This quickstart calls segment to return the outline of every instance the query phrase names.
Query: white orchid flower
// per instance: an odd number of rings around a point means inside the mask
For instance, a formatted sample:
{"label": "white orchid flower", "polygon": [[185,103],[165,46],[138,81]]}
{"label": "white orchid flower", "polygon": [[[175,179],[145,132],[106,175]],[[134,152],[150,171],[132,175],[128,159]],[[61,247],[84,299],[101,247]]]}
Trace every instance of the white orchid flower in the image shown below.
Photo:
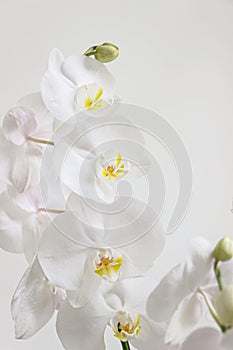
{"label": "white orchid flower", "polygon": [[62,210],[45,208],[39,185],[28,188],[27,192],[19,193],[12,188],[10,188],[1,194],[2,204],[0,212],[0,247],[10,252],[17,253],[23,253],[30,264],[37,253],[40,240],[45,230],[55,215],[59,214]]}
{"label": "white orchid flower", "polygon": [[219,330],[211,328],[201,328],[193,332],[185,341],[179,349],[182,350],[205,350],[209,349],[214,350],[232,350],[233,338],[233,330],[231,330],[224,334],[219,331]]}
{"label": "white orchid flower", "polygon": [[[57,193],[63,192],[65,198],[72,192],[91,200],[111,203],[118,198],[118,191],[119,187],[122,182],[128,182],[127,190],[138,191],[138,197],[148,196],[148,181],[146,178],[146,174],[152,163],[144,146],[145,141],[142,132],[128,120],[110,112],[105,118],[101,118],[101,123],[97,122],[96,119],[77,115],[73,120],[74,128],[62,138],[59,130],[54,134],[55,144],[50,153],[46,152],[43,162],[43,178],[49,183],[54,182],[54,178],[58,179],[57,187],[52,190]],[[54,171],[48,176],[47,174],[52,164]],[[141,185],[146,187],[145,192],[138,184],[141,180]]]}
{"label": "white orchid flower", "polygon": [[44,274],[37,260],[35,260],[32,266],[26,270],[14,294],[11,305],[12,313],[12,317],[15,322],[15,335],[17,339],[28,339],[36,333],[51,319],[56,309],[59,309],[66,296],[66,292],[50,283]]}
{"label": "white orchid flower", "polygon": [[61,121],[64,121],[81,110],[94,111],[104,106],[113,96],[114,79],[103,63],[100,62],[92,58],[81,55],[73,55],[65,58],[59,49],[53,49],[50,54],[48,64],[48,68],[43,77],[41,83],[41,94],[44,102],[47,107],[54,116]]}
{"label": "white orchid flower", "polygon": [[3,166],[1,167],[0,174],[0,179],[3,183],[12,185],[16,188],[18,192],[22,192],[26,190],[30,187],[39,183],[41,161],[43,153],[43,145],[53,144],[53,142],[46,140],[52,135],[53,123],[53,118],[44,105],[38,93],[27,96],[19,101],[19,105],[9,110],[4,118],[0,135],[0,155]]}
{"label": "white orchid flower", "polygon": [[[57,323],[57,333],[65,349],[70,350],[74,350],[78,348],[85,350],[102,350],[106,348],[104,337],[106,329],[110,327],[112,331],[112,335],[124,344],[127,342],[133,345],[139,350],[163,350],[167,349],[163,342],[163,328],[149,319],[146,315],[144,305],[146,300],[143,296],[144,292],[142,288],[144,281],[143,279],[133,279],[122,282],[113,286],[104,285],[105,289],[91,298],[85,306],[78,308],[74,308],[67,300],[63,305],[58,314]],[[128,349],[128,347],[123,348]]]}
{"label": "white orchid flower", "polygon": [[163,249],[165,236],[164,231],[159,222],[156,223],[156,214],[149,208],[138,201],[132,201],[125,211],[109,214],[97,212],[73,195],[71,199],[68,201],[68,205],[76,206],[76,212],[68,211],[56,217],[44,234],[40,244],[38,258],[43,269],[51,282],[71,292],[69,295],[74,305],[84,304],[88,298],[94,294],[101,284],[107,281],[115,282],[121,279],[140,275],[150,268]]}
{"label": "white orchid flower", "polygon": [[198,292],[200,287],[203,291],[216,282],[214,277],[213,266],[214,261],[212,254],[214,247],[206,240],[202,238],[197,238],[192,241],[191,251],[184,264],[178,265],[174,268],[165,276],[152,293],[148,301],[147,307],[148,315],[155,321],[167,322],[167,328],[165,338],[165,343],[170,343],[175,345],[183,342],[190,333],[207,322],[204,317],[208,311],[207,307],[202,295]]}

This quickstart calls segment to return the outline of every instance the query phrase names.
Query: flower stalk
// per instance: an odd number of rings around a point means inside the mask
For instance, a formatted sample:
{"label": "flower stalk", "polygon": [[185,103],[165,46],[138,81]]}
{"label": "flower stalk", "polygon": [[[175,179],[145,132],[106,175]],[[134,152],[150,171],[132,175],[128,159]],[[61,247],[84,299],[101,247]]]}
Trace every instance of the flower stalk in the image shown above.
{"label": "flower stalk", "polygon": [[201,288],[198,288],[197,292],[201,294],[204,299],[205,302],[212,317],[217,324],[220,328],[223,333],[224,333],[230,328],[228,327],[222,323],[216,311],[208,297],[206,295]]}
{"label": "flower stalk", "polygon": [[130,347],[128,341],[125,342],[121,341],[122,349],[125,350],[130,350]]}
{"label": "flower stalk", "polygon": [[52,141],[45,140],[31,137],[26,138],[29,139],[27,140],[35,143],[42,144],[50,145],[54,146],[54,142]]}
{"label": "flower stalk", "polygon": [[214,265],[214,270],[215,274],[219,289],[221,291],[223,290],[223,286],[222,277],[221,270],[219,266],[219,261],[217,260],[215,260]]}
{"label": "flower stalk", "polygon": [[38,212],[45,212],[55,214],[61,214],[65,212],[65,210],[55,209],[41,208],[40,209],[39,207]]}

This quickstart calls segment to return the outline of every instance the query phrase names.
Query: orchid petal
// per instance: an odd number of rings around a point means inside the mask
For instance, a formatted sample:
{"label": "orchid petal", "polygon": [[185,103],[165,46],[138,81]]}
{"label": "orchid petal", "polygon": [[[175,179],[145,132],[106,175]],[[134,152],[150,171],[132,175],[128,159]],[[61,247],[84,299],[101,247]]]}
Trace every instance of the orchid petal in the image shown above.
{"label": "orchid petal", "polygon": [[205,239],[201,237],[197,237],[191,241],[191,245],[190,254],[188,254],[184,270],[184,279],[186,279],[186,284],[187,288],[191,291],[195,290],[198,287],[205,285],[210,282],[214,278],[213,267],[213,260],[212,255],[213,247],[211,243]]}
{"label": "orchid petal", "polygon": [[147,308],[148,315],[155,321],[165,321],[169,319],[172,315],[175,310],[176,310],[177,306],[185,295],[185,282],[183,279],[183,265],[181,264],[174,267],[162,280],[154,290],[148,299]]}
{"label": "orchid petal", "polygon": [[139,350],[145,350],[143,349],[152,350],[169,350],[169,348],[164,342],[164,332],[163,328],[159,325],[155,323],[147,317],[141,314],[140,319],[140,323],[141,329],[139,335],[131,339],[130,343],[134,346]]}
{"label": "orchid petal", "polygon": [[141,274],[148,270],[151,266],[152,267],[156,259],[161,253],[164,247],[165,241],[165,232],[163,228],[159,222],[153,228],[142,237],[134,242],[127,245],[121,249],[122,253],[127,257],[129,266],[124,268],[126,268],[125,275],[129,274],[129,276],[132,276]]}
{"label": "orchid petal", "polygon": [[17,339],[28,339],[40,330],[51,318],[55,310],[56,304],[56,296],[51,287],[44,277],[44,280],[37,276],[33,268],[26,271],[18,287],[12,300],[12,310],[15,322],[15,334]]}
{"label": "orchid petal", "polygon": [[42,100],[41,97],[40,93],[34,93],[23,97],[18,101],[18,105],[21,106],[25,107],[33,111],[37,124],[37,128],[31,136],[41,139],[48,140],[52,137],[53,131],[53,121],[54,119],[52,115],[48,110]]}
{"label": "orchid petal", "polygon": [[42,154],[41,148],[37,145],[29,145],[25,144],[24,146],[18,147],[14,161],[14,165],[11,171],[11,180],[13,185],[14,185],[18,192],[23,192],[27,190],[31,186],[35,185],[39,183],[40,173],[40,169]]}
{"label": "orchid petal", "polygon": [[16,157],[17,153],[17,147],[10,142],[6,140],[1,130],[0,131],[0,157],[2,166],[0,168],[0,181],[7,185],[12,184],[11,180],[11,176],[12,168],[14,165],[14,161]]}
{"label": "orchid petal", "polygon": [[184,342],[182,346],[182,350],[204,350],[208,349],[215,350],[231,350],[232,348],[232,344],[231,342],[231,347],[227,348],[222,348],[220,344],[221,336],[220,332],[214,329],[210,328],[200,328],[192,333]]}
{"label": "orchid petal", "polygon": [[9,190],[8,190],[16,205],[25,211],[29,213],[33,213],[37,212],[39,208],[43,208],[43,201],[41,193],[40,185],[39,184],[29,188],[28,190],[22,193],[17,192],[14,188],[10,187],[9,186]]}
{"label": "orchid petal", "polygon": [[111,310],[108,309],[101,297],[96,296],[89,304],[79,308],[74,308],[67,302],[64,303],[58,314],[57,323],[57,333],[65,349],[70,350],[75,350],[78,348],[85,350],[100,350],[105,349],[104,333],[111,316]]}
{"label": "orchid petal", "polygon": [[9,193],[6,191],[0,194],[0,201],[2,205],[0,209],[0,247],[5,250],[9,252],[16,253],[23,253],[23,247],[22,228],[22,224],[25,214],[20,208],[17,208],[9,196]]}
{"label": "orchid petal", "polygon": [[202,298],[197,293],[186,296],[181,302],[178,307],[176,311],[171,318],[168,325],[165,337],[165,343],[179,344],[184,341],[186,337],[190,334],[198,327],[198,323],[200,324],[205,308],[204,310],[205,305]]}
{"label": "orchid petal", "polygon": [[33,261],[33,260],[38,251],[40,241],[43,235],[45,230],[48,226],[51,221],[49,217],[46,213],[42,212],[37,212],[39,213],[32,214],[25,220],[22,226],[23,240],[23,244],[25,256],[29,264]]}
{"label": "orchid petal", "polygon": [[74,104],[74,84],[63,74],[62,69],[64,58],[60,50],[54,48],[51,52],[49,57],[48,68],[41,80],[41,94],[43,101],[50,112],[57,118],[62,121],[71,116],[75,113]]}
{"label": "orchid petal", "polygon": [[27,137],[31,136],[35,131],[37,127],[37,123],[33,111],[25,107],[17,106],[8,111],[8,112],[4,118],[2,128],[6,139],[17,145],[22,145],[27,139]]}
{"label": "orchid petal", "polygon": [[[51,282],[58,286],[68,290],[77,290],[82,284],[84,276],[85,266],[88,256],[89,250],[72,241],[63,235],[56,223],[57,223],[58,216],[48,228],[44,234],[40,244],[38,258],[43,269]],[[70,221],[66,221],[67,216],[65,214],[64,218],[64,222],[68,223]],[[60,217],[64,215],[63,213]]]}

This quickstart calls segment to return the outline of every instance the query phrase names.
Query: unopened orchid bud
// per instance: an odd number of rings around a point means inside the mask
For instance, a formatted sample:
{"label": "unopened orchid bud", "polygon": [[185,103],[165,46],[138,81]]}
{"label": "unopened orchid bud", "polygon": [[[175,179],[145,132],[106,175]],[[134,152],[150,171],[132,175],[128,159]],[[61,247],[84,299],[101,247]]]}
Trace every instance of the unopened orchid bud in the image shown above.
{"label": "unopened orchid bud", "polygon": [[214,305],[218,315],[223,324],[227,326],[233,326],[233,285],[228,285],[230,286],[225,287],[217,296],[214,301]]}
{"label": "unopened orchid bud", "polygon": [[228,237],[225,237],[221,239],[216,246],[212,254],[213,257],[218,261],[224,262],[227,261],[231,260],[233,257],[233,241],[232,239]]}
{"label": "unopened orchid bud", "polygon": [[109,43],[104,43],[101,45],[93,46],[88,49],[84,54],[84,55],[88,56],[92,56],[92,55],[98,60],[101,62],[105,63],[110,62],[114,60],[118,57],[119,53],[119,49],[116,45]]}

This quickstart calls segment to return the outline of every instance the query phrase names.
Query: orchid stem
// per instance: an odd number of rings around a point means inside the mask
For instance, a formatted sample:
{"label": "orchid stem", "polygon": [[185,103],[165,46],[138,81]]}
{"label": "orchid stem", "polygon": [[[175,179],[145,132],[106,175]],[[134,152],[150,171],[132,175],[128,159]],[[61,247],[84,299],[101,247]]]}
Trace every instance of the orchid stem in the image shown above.
{"label": "orchid stem", "polygon": [[215,274],[219,289],[221,291],[223,290],[223,286],[222,277],[221,271],[219,267],[219,261],[217,260],[215,260],[214,265],[214,270]]}
{"label": "orchid stem", "polygon": [[27,139],[32,142],[42,144],[50,145],[54,146],[54,142],[53,141],[49,141],[36,138],[30,137],[27,138]]}
{"label": "orchid stem", "polygon": [[39,207],[38,212],[45,212],[55,214],[61,214],[65,212],[65,210],[55,209],[41,208],[40,209]]}
{"label": "orchid stem", "polygon": [[207,306],[212,317],[217,324],[220,328],[223,333],[225,333],[229,328],[221,322],[217,313],[208,297],[206,295],[201,288],[198,288],[197,292],[201,294],[204,299],[205,302]]}
{"label": "orchid stem", "polygon": [[125,350],[130,350],[130,347],[128,342],[126,341],[127,342],[122,342],[121,340],[122,349]]}

